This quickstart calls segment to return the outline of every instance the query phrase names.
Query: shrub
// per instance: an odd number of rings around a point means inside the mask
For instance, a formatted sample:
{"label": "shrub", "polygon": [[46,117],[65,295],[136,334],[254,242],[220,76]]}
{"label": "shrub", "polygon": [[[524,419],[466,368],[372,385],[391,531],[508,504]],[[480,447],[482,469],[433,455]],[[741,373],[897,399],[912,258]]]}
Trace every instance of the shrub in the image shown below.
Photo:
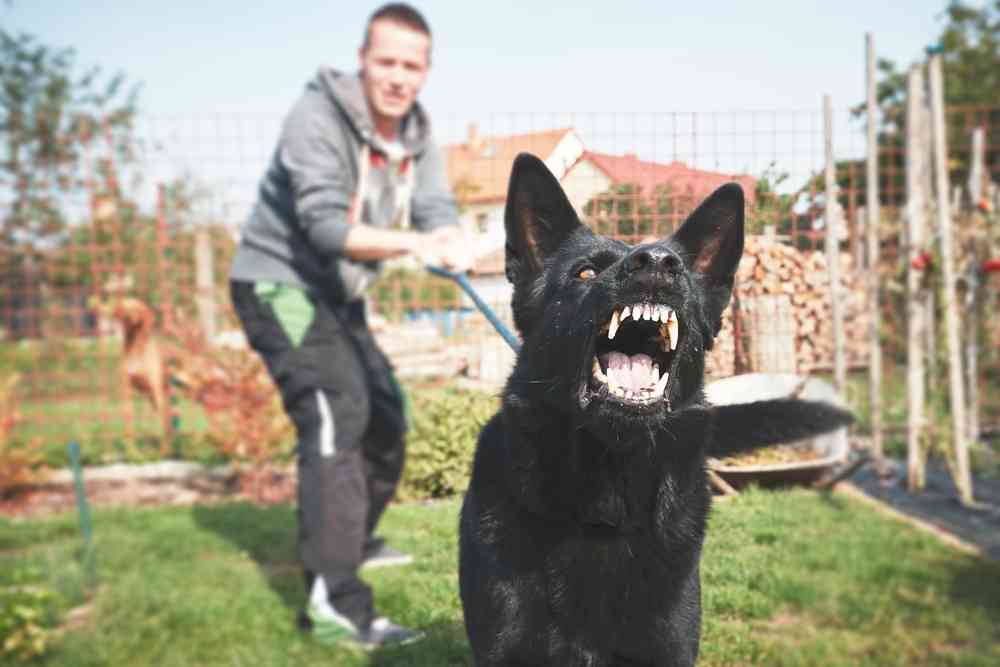
{"label": "shrub", "polygon": [[412,427],[407,438],[407,460],[399,493],[400,499],[406,500],[448,497],[463,493],[468,485],[473,455],[479,431],[498,409],[498,398],[485,393],[454,390],[412,390],[408,392],[412,409]]}
{"label": "shrub", "polygon": [[280,397],[260,357],[250,349],[229,349],[212,346],[205,339],[196,323],[178,312],[167,332],[175,348],[176,362],[172,370],[172,379],[182,394],[203,409],[208,425],[206,441],[215,447],[221,455],[239,466],[241,486],[262,501],[260,479],[266,477],[270,464],[289,448],[287,443],[294,439],[293,426],[283,411]]}
{"label": "shrub", "polygon": [[32,481],[35,476],[34,470],[41,462],[41,458],[36,451],[38,442],[23,443],[19,445],[14,443],[11,433],[19,418],[15,392],[20,376],[13,374],[0,379],[0,495]]}
{"label": "shrub", "polygon": [[55,593],[41,586],[19,584],[0,586],[0,657],[12,657],[17,660],[28,661],[45,653],[48,647],[52,629],[55,625],[57,597]]}

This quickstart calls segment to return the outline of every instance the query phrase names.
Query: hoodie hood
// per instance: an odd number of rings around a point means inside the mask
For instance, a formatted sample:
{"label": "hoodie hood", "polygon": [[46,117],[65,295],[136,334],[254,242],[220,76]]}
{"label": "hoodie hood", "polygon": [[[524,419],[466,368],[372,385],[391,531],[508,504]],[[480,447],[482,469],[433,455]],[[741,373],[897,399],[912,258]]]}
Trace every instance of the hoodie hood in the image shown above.
{"label": "hoodie hood", "polygon": [[[370,110],[366,100],[360,72],[352,74],[344,73],[329,67],[320,67],[316,76],[308,85],[322,91],[334,104],[348,121],[353,130],[363,142],[382,153],[386,152],[384,142],[376,132]],[[416,101],[401,123],[399,139],[408,154],[416,156],[423,152],[430,139],[430,120],[419,103]]]}

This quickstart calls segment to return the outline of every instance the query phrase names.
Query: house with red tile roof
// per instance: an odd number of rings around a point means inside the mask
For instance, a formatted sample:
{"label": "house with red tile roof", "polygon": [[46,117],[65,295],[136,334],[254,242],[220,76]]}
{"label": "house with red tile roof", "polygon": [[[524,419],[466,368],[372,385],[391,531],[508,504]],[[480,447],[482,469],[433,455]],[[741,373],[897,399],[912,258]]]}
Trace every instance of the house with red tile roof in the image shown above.
{"label": "house with red tile roof", "polygon": [[617,186],[633,186],[638,197],[655,210],[658,199],[667,198],[671,202],[669,227],[682,218],[703,198],[721,184],[731,181],[740,182],[750,204],[754,200],[757,179],[747,175],[738,175],[694,169],[678,161],[665,164],[641,160],[635,154],[611,155],[587,150],[574,129],[567,128],[507,136],[483,136],[476,125],[472,123],[465,142],[446,146],[446,155],[449,180],[460,204],[463,223],[481,235],[482,247],[496,249],[480,259],[474,273],[484,276],[503,275],[503,214],[510,171],[514,159],[521,151],[538,155],[560,180],[570,201],[582,219],[586,219],[586,203],[610,192]]}
{"label": "house with red tile roof", "polygon": [[677,161],[664,164],[639,159],[636,154],[629,153],[619,156],[585,151],[560,179],[568,197],[581,218],[586,218],[586,205],[597,197],[608,197],[617,187],[632,186],[635,197],[651,210],[668,208],[662,228],[673,229],[702,199],[724,183],[734,181],[742,185],[748,204],[752,205],[755,199],[757,179],[746,174],[732,174],[695,169]]}
{"label": "house with red tile roof", "polygon": [[516,156],[523,152],[531,153],[541,158],[559,179],[584,153],[584,145],[575,131],[569,128],[503,136],[487,136],[480,134],[477,124],[470,124],[466,142],[445,146],[448,176],[452,188],[459,202],[463,221],[471,228],[483,233],[503,233],[503,211],[511,167]]}

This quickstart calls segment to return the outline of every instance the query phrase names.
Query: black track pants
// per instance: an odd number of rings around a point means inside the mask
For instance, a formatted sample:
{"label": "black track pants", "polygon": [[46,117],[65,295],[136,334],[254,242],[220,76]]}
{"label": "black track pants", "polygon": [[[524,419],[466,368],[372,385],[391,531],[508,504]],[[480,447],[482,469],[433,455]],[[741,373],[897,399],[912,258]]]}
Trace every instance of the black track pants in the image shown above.
{"label": "black track pants", "polygon": [[232,281],[231,297],[250,344],[263,358],[282,395],[284,407],[297,429],[299,550],[309,588],[317,575],[323,577],[332,607],[360,627],[367,627],[373,617],[372,590],[357,577],[364,543],[372,534],[398,484],[403,469],[406,422],[403,399],[389,363],[374,340],[366,324],[363,304],[332,305],[293,287]]}

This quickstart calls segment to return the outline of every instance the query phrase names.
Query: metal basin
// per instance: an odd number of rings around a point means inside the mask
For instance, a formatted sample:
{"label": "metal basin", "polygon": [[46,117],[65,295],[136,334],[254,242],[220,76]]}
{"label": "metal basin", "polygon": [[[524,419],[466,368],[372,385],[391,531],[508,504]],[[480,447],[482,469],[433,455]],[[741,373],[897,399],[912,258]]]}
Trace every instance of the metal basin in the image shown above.
{"label": "metal basin", "polygon": [[[709,466],[735,487],[752,482],[771,484],[815,481],[834,466],[844,463],[848,454],[847,427],[842,428],[813,438],[785,444],[809,452],[813,458],[779,463],[744,465],[726,465],[715,459],[709,459]],[[721,379],[708,384],[704,391],[710,403],[717,405],[748,403],[757,401],[793,397],[808,400],[826,401],[845,408],[844,403],[831,384],[823,380],[794,374],[750,373]]]}

